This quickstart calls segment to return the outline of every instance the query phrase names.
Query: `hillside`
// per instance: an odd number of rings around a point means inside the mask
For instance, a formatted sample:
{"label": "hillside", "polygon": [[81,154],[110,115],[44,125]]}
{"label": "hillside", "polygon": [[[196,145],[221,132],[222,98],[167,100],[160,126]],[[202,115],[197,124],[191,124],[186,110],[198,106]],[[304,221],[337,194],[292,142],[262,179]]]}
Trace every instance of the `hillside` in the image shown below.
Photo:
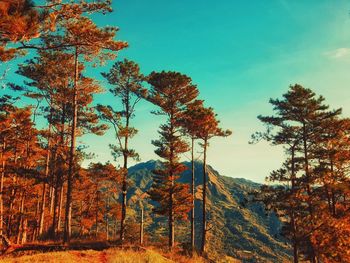
{"label": "hillside", "polygon": [[[258,188],[259,184],[243,179],[229,177],[221,175],[215,170],[208,165],[208,187],[209,191],[208,198],[209,199],[208,224],[211,229],[209,233],[209,250],[214,257],[217,257],[224,254],[243,260],[243,262],[282,262],[289,258],[289,246],[283,238],[279,235],[281,224],[278,218],[272,213],[266,212],[262,204],[250,202],[247,202],[250,192]],[[129,191],[129,205],[137,209],[138,205],[136,196],[141,196],[145,197],[147,190],[152,186],[152,170],[161,164],[157,161],[148,161],[148,162],[137,164],[129,169],[131,187]],[[201,205],[200,199],[202,190],[200,185],[202,180],[202,170],[201,163],[196,163],[195,167],[196,175],[196,203],[195,207],[196,215],[196,229],[198,234],[196,242],[199,246],[200,239]],[[166,235],[166,229],[164,226],[164,220],[159,220],[158,217],[150,220],[146,227],[146,231],[152,239],[152,235]],[[182,234],[186,232],[186,226],[180,223],[177,230],[177,241],[186,242],[188,237]],[[180,179],[184,182],[189,182],[190,178],[190,171],[186,171]],[[143,202],[146,209],[151,210],[153,204],[149,199],[145,198]],[[189,167],[189,162],[185,164]]]}

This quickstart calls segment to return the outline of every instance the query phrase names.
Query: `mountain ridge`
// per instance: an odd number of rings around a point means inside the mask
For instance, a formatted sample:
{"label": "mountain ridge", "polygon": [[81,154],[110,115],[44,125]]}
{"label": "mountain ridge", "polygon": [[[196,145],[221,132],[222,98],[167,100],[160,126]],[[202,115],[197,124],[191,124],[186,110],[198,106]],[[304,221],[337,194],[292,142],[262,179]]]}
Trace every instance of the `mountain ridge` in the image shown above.
{"label": "mountain ridge", "polygon": [[[208,188],[208,222],[212,229],[209,233],[208,238],[208,250],[217,254],[217,256],[224,254],[240,259],[244,262],[283,262],[290,258],[289,249],[289,245],[285,239],[279,234],[282,224],[275,214],[271,212],[267,212],[261,203],[249,202],[251,192],[258,189],[261,184],[242,178],[235,178],[227,176],[223,176],[211,166],[207,164]],[[129,179],[131,184],[128,191],[129,205],[135,207],[137,198],[130,198],[133,196],[147,196],[147,192],[152,185],[152,171],[157,167],[161,166],[161,162],[156,160],[149,160],[149,161],[137,164],[129,168]],[[196,233],[198,233],[196,243],[199,247],[200,237],[202,177],[203,170],[201,162],[195,162],[195,184],[196,188],[195,201]],[[163,234],[167,234],[164,228],[164,218],[156,217],[153,223],[148,226],[148,233],[153,233],[159,228],[163,229]],[[183,242],[188,242],[186,235],[187,226],[183,223],[179,223],[178,232],[181,233],[177,238]],[[187,170],[180,176],[179,181],[189,184],[191,177],[191,171]],[[146,198],[144,201],[145,205],[151,209],[154,203]],[[190,168],[191,162],[184,162],[185,165]]]}

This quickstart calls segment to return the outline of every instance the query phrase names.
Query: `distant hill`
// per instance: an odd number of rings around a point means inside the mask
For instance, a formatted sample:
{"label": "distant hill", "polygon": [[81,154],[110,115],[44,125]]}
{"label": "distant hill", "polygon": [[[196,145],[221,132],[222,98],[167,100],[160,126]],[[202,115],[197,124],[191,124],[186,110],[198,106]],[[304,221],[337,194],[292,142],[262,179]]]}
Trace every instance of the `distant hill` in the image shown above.
{"label": "distant hill", "polygon": [[[281,223],[275,214],[265,211],[263,205],[259,203],[249,202],[249,193],[259,188],[260,184],[245,179],[222,176],[210,166],[208,166],[208,208],[209,226],[211,229],[208,235],[208,249],[214,255],[219,256],[224,254],[230,256],[243,260],[243,262],[284,262],[290,258],[289,250],[289,244],[279,235]],[[129,169],[130,187],[128,193],[130,207],[137,209],[137,200],[136,196],[141,196],[146,197],[146,193],[150,188],[152,184],[152,170],[161,165],[159,161],[151,161],[137,164]],[[201,200],[202,167],[202,163],[196,162],[195,167],[196,178],[195,182],[196,186],[196,202],[195,206],[196,216],[196,230],[198,234],[196,242],[199,247],[200,243]],[[151,235],[162,229],[162,234],[166,233],[165,221],[157,217],[152,220],[146,231]],[[188,241],[189,224],[180,223],[177,230],[177,240],[184,242]],[[184,172],[180,180],[184,182],[190,182],[190,170]],[[147,197],[143,204],[150,210],[152,207],[152,202]],[[189,168],[191,163],[185,163]]]}

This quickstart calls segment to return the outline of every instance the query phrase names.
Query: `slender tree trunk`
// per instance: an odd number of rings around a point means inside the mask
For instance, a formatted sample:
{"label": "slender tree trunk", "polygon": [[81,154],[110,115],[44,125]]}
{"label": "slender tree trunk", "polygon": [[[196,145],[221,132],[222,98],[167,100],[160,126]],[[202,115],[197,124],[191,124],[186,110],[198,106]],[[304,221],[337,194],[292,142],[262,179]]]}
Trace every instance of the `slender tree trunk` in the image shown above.
{"label": "slender tree trunk", "polygon": [[106,241],[109,241],[109,226],[108,217],[106,217]]}
{"label": "slender tree trunk", "polygon": [[109,209],[109,195],[107,198],[106,212],[105,216],[106,220],[106,240],[109,241],[109,221],[108,217]]}
{"label": "slender tree trunk", "polygon": [[42,194],[41,201],[40,215],[39,220],[39,230],[38,232],[39,236],[43,234],[43,230],[45,213],[46,193],[46,188],[47,184],[45,180],[47,180],[49,176],[49,168],[50,156],[51,136],[51,115],[52,110],[50,109],[49,125],[48,132],[48,136],[47,140],[48,140],[47,150],[45,164],[45,178],[43,184]]}
{"label": "slender tree trunk", "polygon": [[295,220],[295,215],[294,210],[292,210],[291,221],[292,226],[293,230],[293,261],[294,263],[298,263],[299,261],[299,257],[298,252],[299,248],[299,244],[296,233],[297,232],[297,228]]}
{"label": "slender tree trunk", "polygon": [[[13,189],[12,188],[10,200],[9,207],[8,211],[9,211],[8,219],[7,224],[7,236],[11,236],[12,234],[12,230],[11,225],[12,227],[12,221],[14,217],[13,209],[15,200],[16,191]],[[13,185],[15,185],[16,179],[15,181],[15,176],[13,179]]]}
{"label": "slender tree trunk", "polygon": [[[174,181],[175,180],[171,179],[172,186],[171,187],[170,194],[169,211],[169,247],[171,250],[174,246],[175,242],[175,237],[174,220],[174,208],[173,203],[174,195],[173,193]],[[171,177],[173,177],[172,175]]]}
{"label": "slender tree trunk", "polygon": [[[83,220],[83,201],[81,198],[79,208],[80,216],[79,220],[80,222],[80,226],[79,235],[82,236],[84,231]],[[89,233],[90,235],[90,230]]]}
{"label": "slender tree trunk", "polygon": [[140,203],[140,208],[141,212],[140,217],[140,244],[142,247],[144,240],[144,209],[141,201]]}
{"label": "slender tree trunk", "polygon": [[299,262],[298,255],[298,246],[296,242],[294,242],[293,245],[293,261],[294,263],[298,263]]}
{"label": "slender tree trunk", "polygon": [[63,181],[60,189],[59,199],[58,210],[58,215],[57,226],[56,233],[60,233],[61,232],[62,218],[63,203],[64,189],[64,184]]}
{"label": "slender tree trunk", "polygon": [[[309,199],[307,202],[308,204],[308,208],[311,218],[311,224],[313,221],[313,210],[311,198],[312,198],[311,188],[310,184],[311,184],[309,168],[309,160],[307,144],[307,135],[306,126],[304,122],[303,125],[303,137],[304,157],[304,161],[305,169],[304,167],[306,179],[306,189]],[[316,261],[315,251],[310,241],[311,258],[311,262],[313,263],[317,262]]]}
{"label": "slender tree trunk", "polygon": [[[128,135],[125,136],[123,154],[124,161],[123,166],[124,172],[123,176],[122,189],[122,205],[121,222],[120,235],[120,239],[121,245],[123,245],[125,237],[125,222],[126,214],[127,194],[127,186],[128,166]],[[129,127],[129,96],[128,96],[125,107],[126,113],[126,123],[125,127],[128,131]]]}
{"label": "slender tree trunk", "polygon": [[204,142],[204,146],[203,168],[203,201],[202,220],[202,236],[201,253],[203,254],[205,253],[206,237],[206,231],[207,233],[206,224],[206,201],[207,181],[207,177],[206,158],[207,145],[207,141],[205,138]]}
{"label": "slender tree trunk", "polygon": [[[174,214],[174,193],[175,181],[173,169],[174,154],[174,150],[172,144],[170,147],[170,156],[169,161],[171,169],[170,174],[170,180],[171,184],[169,194],[170,195],[169,208],[168,222],[169,226],[169,241],[168,239],[169,244],[168,244],[170,249],[174,248],[175,243],[175,239]],[[173,125],[174,121],[174,117],[172,115],[170,118],[170,130],[173,135],[175,133]]]}
{"label": "slender tree trunk", "polygon": [[192,136],[191,141],[191,190],[192,200],[191,219],[191,247],[192,253],[195,249],[195,176],[194,157],[194,139]]}
{"label": "slender tree trunk", "polygon": [[[331,192],[331,197],[330,195],[331,201],[331,213],[333,217],[336,217],[336,200],[334,190],[332,187]],[[333,160],[331,157],[331,161],[330,163],[332,178],[334,178],[334,167]]]}
{"label": "slender tree trunk", "polygon": [[20,210],[18,226],[17,236],[17,240],[16,243],[19,244],[21,240],[21,236],[23,228],[23,216],[24,210],[25,194],[23,190],[21,196]]}
{"label": "slender tree trunk", "polygon": [[98,217],[99,201],[98,187],[98,183],[96,186],[96,204],[95,219],[96,229],[95,234],[96,239],[98,235]]}
{"label": "slender tree trunk", "polygon": [[[327,182],[325,178],[322,178],[323,187],[324,189],[325,195],[327,199],[328,208],[329,212],[329,214],[332,214],[332,205],[331,201],[330,190]],[[332,161],[330,158],[331,162],[331,173],[333,177],[332,166]],[[320,160],[319,159],[319,163],[320,167],[322,165]]]}
{"label": "slender tree trunk", "polygon": [[[122,246],[125,238],[125,227],[126,209],[126,202],[127,190],[126,179],[126,175],[127,171],[124,170],[123,180],[122,185],[122,208],[121,206],[122,211],[121,216],[120,233],[120,240]],[[124,163],[125,164],[125,161],[124,159]],[[126,166],[124,165],[124,167]]]}
{"label": "slender tree trunk", "polygon": [[331,191],[332,209],[332,214],[335,218],[337,215],[336,206],[336,202],[335,193],[333,189]]}
{"label": "slender tree trunk", "polygon": [[78,93],[78,87],[77,89],[78,81],[78,76],[79,72],[78,63],[78,50],[76,46],[75,51],[75,57],[74,55],[75,63],[74,86],[73,95],[73,99],[72,103],[73,107],[73,114],[72,118],[73,118],[71,130],[71,140],[69,160],[67,187],[66,203],[65,220],[64,235],[63,240],[66,245],[70,242],[71,230],[71,224],[72,202],[72,188],[74,172],[74,162],[76,142],[76,133],[77,123],[78,107],[77,103]]}
{"label": "slender tree trunk", "polygon": [[55,199],[56,195],[55,191],[56,192],[58,181],[58,171],[57,169],[58,165],[58,160],[57,147],[53,147],[52,151],[52,155],[50,163],[50,167],[49,170],[51,171],[50,174],[50,186],[49,190],[50,206],[49,211],[50,209],[50,215],[53,216],[56,208],[56,205],[55,207],[57,201]]}
{"label": "slender tree trunk", "polygon": [[3,235],[3,229],[4,225],[3,221],[4,217],[3,210],[3,197],[4,183],[5,171],[6,163],[4,155],[6,147],[6,143],[4,138],[3,140],[3,145],[1,153],[1,159],[2,163],[1,172],[0,193],[0,234]]}
{"label": "slender tree trunk", "polygon": [[54,191],[55,193],[55,188],[51,186],[50,187],[50,215],[52,216],[54,212],[54,198],[55,194]]}
{"label": "slender tree trunk", "polygon": [[[307,142],[306,127],[304,123],[303,126],[303,138],[304,156],[304,161],[305,169],[304,167],[306,179],[306,187],[307,193],[310,199],[312,197],[310,184],[311,184],[310,178],[309,167],[309,160],[308,153]],[[313,214],[313,209],[311,204],[311,200],[309,200],[308,203],[309,208],[309,212],[312,217]]]}
{"label": "slender tree trunk", "polygon": [[[59,156],[59,163],[58,161],[59,170],[56,176],[57,177],[56,182],[55,196],[56,200],[55,202],[56,220],[54,227],[55,236],[61,233],[63,203],[64,193],[64,186],[65,182],[63,177],[65,168],[64,160],[63,156]],[[67,144],[65,141],[65,133],[66,111],[66,106],[64,102],[63,102],[61,107],[62,107],[61,121],[60,134],[60,147],[64,148]]]}
{"label": "slender tree trunk", "polygon": [[23,221],[22,232],[21,230],[22,234],[21,244],[23,244],[27,242],[27,232],[28,226],[27,228],[28,221],[26,217]]}
{"label": "slender tree trunk", "polygon": [[35,225],[33,229],[32,242],[34,242],[38,237],[39,223],[39,219],[41,218],[38,218],[40,207],[40,203],[39,192],[37,195],[37,201],[35,213],[34,219],[35,217]]}
{"label": "slender tree trunk", "polygon": [[[296,224],[294,207],[292,207],[291,210],[291,222],[293,233],[293,261],[294,263],[298,263],[299,259],[298,254],[298,247],[297,232],[297,228]],[[293,145],[291,151],[292,151],[291,162],[291,177],[292,191],[294,194],[295,188],[296,181],[295,183],[296,178],[295,173],[295,145]]]}
{"label": "slender tree trunk", "polygon": [[[56,176],[52,176],[54,177],[54,184],[52,188],[52,211],[52,218],[51,235],[53,239],[56,239],[56,230],[58,214],[58,198],[59,180],[59,174],[57,171]],[[56,171],[56,165],[57,161],[56,156],[57,152],[53,152],[53,160],[54,160],[53,164],[52,171]]]}

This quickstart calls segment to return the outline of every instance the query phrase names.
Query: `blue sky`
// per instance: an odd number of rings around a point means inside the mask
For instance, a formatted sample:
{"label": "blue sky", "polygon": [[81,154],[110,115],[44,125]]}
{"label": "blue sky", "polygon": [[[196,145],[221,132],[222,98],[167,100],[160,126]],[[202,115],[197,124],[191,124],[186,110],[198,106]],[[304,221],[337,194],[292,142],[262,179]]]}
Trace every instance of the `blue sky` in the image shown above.
{"label": "blue sky", "polygon": [[[126,57],[139,63],[143,72],[147,74],[153,70],[175,70],[191,76],[200,91],[200,97],[206,101],[206,105],[214,107],[219,116],[223,127],[233,129],[233,135],[225,139],[214,139],[210,146],[208,160],[210,164],[222,174],[234,177],[244,177],[261,183],[270,171],[279,167],[283,159],[283,151],[264,143],[249,146],[248,142],[252,133],[263,128],[255,116],[261,114],[270,114],[272,110],[267,100],[280,96],[285,92],[290,84],[299,83],[326,97],[328,103],[333,107],[343,107],[345,117],[350,115],[350,1],[274,0],[267,1],[197,0],[121,0],[113,2],[114,12],[106,16],[98,15],[94,17],[99,25],[117,25],[120,29],[118,39],[127,41],[131,47],[120,52],[120,58]],[[156,158],[151,140],[157,138],[157,130],[161,120],[149,113],[153,107],[144,101],[138,106],[134,124],[140,131],[133,141],[133,146],[140,154],[143,161]],[[90,151],[98,155],[97,160],[111,159],[107,145],[114,140],[111,132],[102,137],[86,136],[79,140],[88,143]],[[118,105],[109,94],[101,94],[95,97],[97,102]],[[107,71],[110,63],[105,68],[87,72],[100,79],[98,71]],[[16,78],[13,73],[15,66],[10,65],[12,71],[7,78]],[[109,87],[102,79],[102,86]]]}

